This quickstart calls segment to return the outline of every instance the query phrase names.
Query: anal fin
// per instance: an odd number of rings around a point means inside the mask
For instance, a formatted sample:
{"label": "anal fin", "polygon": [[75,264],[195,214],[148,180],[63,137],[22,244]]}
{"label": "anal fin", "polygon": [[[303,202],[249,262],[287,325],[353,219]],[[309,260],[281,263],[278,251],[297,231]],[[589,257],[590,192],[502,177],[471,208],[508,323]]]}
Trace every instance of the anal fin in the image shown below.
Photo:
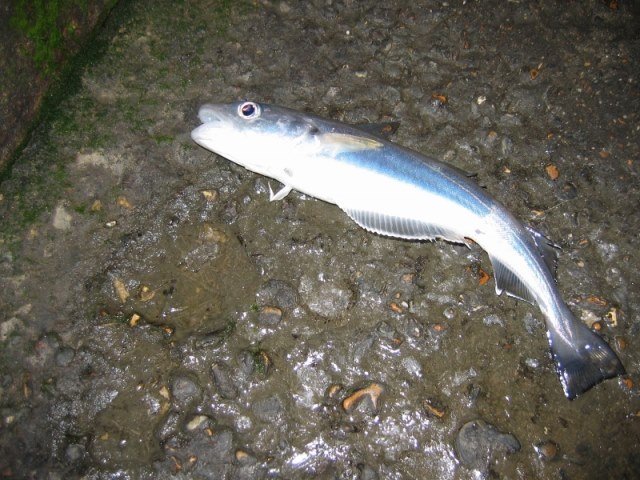
{"label": "anal fin", "polygon": [[383,235],[407,239],[418,240],[433,240],[437,238],[443,239],[451,242],[467,244],[466,239],[458,233],[441,226],[421,221],[416,219],[384,214],[365,210],[345,208],[341,207],[349,217],[359,225],[367,230]]}

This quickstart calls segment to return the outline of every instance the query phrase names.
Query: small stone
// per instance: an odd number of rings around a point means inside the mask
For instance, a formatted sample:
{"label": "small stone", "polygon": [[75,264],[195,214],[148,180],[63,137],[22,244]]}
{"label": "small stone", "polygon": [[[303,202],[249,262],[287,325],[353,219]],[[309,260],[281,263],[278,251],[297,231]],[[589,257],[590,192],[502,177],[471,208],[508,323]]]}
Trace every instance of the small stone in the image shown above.
{"label": "small stone", "polygon": [[260,305],[269,305],[276,306],[285,310],[293,310],[298,304],[298,297],[296,291],[291,285],[284,281],[275,279],[271,279],[262,286],[256,295],[257,303]]}
{"label": "small stone", "polygon": [[242,465],[251,465],[256,463],[256,458],[252,455],[247,452],[247,451],[241,449],[237,449],[235,453],[235,457],[238,463]]}
{"label": "small stone", "polygon": [[170,395],[169,391],[166,386],[162,386],[159,391],[159,394],[164,398],[167,400],[169,400],[170,399]]}
{"label": "small stone", "polygon": [[469,422],[462,426],[456,438],[455,444],[457,455],[462,464],[468,468],[478,470],[482,472],[488,472],[490,464],[492,463],[497,455],[504,455],[513,453],[519,451],[521,447],[519,442],[513,435],[500,432],[496,427],[482,420],[478,419]]}
{"label": "small stone", "polygon": [[71,463],[75,463],[83,459],[86,452],[85,447],[79,444],[71,444],[66,447],[65,453],[66,459]]}
{"label": "small stone", "polygon": [[55,357],[55,361],[58,366],[64,367],[69,365],[73,359],[75,355],[75,349],[68,347],[62,347],[56,352]]}
{"label": "small stone", "polygon": [[141,317],[139,314],[135,313],[130,317],[129,321],[129,325],[130,327],[134,327],[137,326],[141,318]]}
{"label": "small stone", "polygon": [[120,299],[121,303],[125,303],[130,295],[123,281],[118,278],[114,278],[112,281],[113,286],[119,299]]}
{"label": "small stone", "polygon": [[556,165],[550,164],[545,167],[546,172],[550,179],[552,180],[556,180],[559,176],[559,171]]}
{"label": "small stone", "polygon": [[169,412],[167,416],[164,421],[156,431],[156,435],[159,440],[164,442],[168,439],[173,437],[177,434],[180,423],[181,416],[176,412]]}
{"label": "small stone", "polygon": [[150,287],[146,285],[142,285],[139,290],[139,294],[138,295],[140,300],[144,302],[147,302],[154,298],[155,294],[155,290],[154,292]]}
{"label": "small stone", "polygon": [[282,317],[282,311],[279,307],[265,306],[261,308],[260,313],[258,317],[258,322],[262,324],[272,326],[277,325],[281,321]]}
{"label": "small stone", "polygon": [[178,376],[172,381],[171,388],[172,395],[178,406],[185,408],[191,403],[197,401],[201,394],[201,387],[193,380],[186,376]]}
{"label": "small stone", "polygon": [[186,425],[186,429],[189,431],[193,431],[209,424],[209,417],[205,415],[196,415],[189,420]]}
{"label": "small stone", "polygon": [[392,311],[399,314],[403,312],[403,310],[401,306],[397,303],[395,302],[391,302],[389,306]]}
{"label": "small stone", "polygon": [[225,399],[235,399],[238,395],[237,389],[232,380],[232,376],[227,365],[220,363],[214,363],[211,368],[214,383],[220,396]]}
{"label": "small stone", "polygon": [[217,200],[218,196],[218,192],[214,190],[202,190],[201,193],[207,202],[214,202]]}
{"label": "small stone", "polygon": [[283,1],[279,3],[279,11],[284,14],[286,14],[290,13],[291,9],[291,6],[287,3]]}
{"label": "small stone", "polygon": [[617,336],[613,338],[617,349],[621,351],[626,349],[628,345],[628,343],[624,337],[620,336]]}
{"label": "small stone", "polygon": [[545,461],[549,461],[553,460],[557,458],[559,452],[559,448],[557,444],[552,441],[548,440],[539,443],[534,446],[535,451],[536,451],[541,459]]}
{"label": "small stone", "polygon": [[201,230],[199,233],[199,238],[201,241],[217,243],[225,243],[228,241],[228,237],[223,231],[219,230],[208,224],[203,224]]}
{"label": "small stone", "polygon": [[347,289],[341,288],[333,282],[326,282],[315,280],[309,276],[305,276],[301,279],[300,286],[300,292],[302,297],[311,311],[321,316],[329,318],[336,318],[345,312],[353,299],[353,293]]}
{"label": "small stone", "polygon": [[129,210],[133,208],[133,207],[126,197],[122,196],[118,196],[116,200],[116,204],[121,207]]}
{"label": "small stone", "polygon": [[344,390],[344,386],[340,384],[332,384],[326,389],[325,394],[325,398],[331,401],[335,401],[340,393]]}
{"label": "small stone", "polygon": [[58,205],[55,210],[52,221],[53,227],[59,230],[69,230],[71,227],[71,223],[73,218],[69,212],[62,205]]}
{"label": "small stone", "polygon": [[378,383],[372,383],[365,387],[357,390],[343,400],[342,406],[346,413],[352,413],[357,407],[366,402],[373,413],[377,413],[380,407],[380,401],[381,397],[384,392],[384,387]]}
{"label": "small stone", "polygon": [[401,280],[404,284],[410,284],[414,283],[415,279],[415,274],[413,273],[407,273],[402,275]]}
{"label": "small stone", "polygon": [[423,405],[427,416],[439,418],[440,419],[444,417],[446,413],[446,407],[438,400],[432,398],[428,398],[424,400]]}

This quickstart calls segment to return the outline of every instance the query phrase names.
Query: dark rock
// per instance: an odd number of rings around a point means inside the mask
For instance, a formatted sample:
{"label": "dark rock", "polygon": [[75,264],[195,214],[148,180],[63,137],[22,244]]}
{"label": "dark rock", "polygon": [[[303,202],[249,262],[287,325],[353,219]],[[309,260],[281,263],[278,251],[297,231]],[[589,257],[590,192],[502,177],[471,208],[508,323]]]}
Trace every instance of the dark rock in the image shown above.
{"label": "dark rock", "polygon": [[284,281],[275,279],[271,279],[263,285],[263,287],[257,292],[256,296],[258,304],[263,306],[270,305],[274,305],[286,310],[294,309],[298,304],[298,297],[296,291],[291,285]]}
{"label": "dark rock", "polygon": [[164,421],[156,433],[156,437],[161,441],[165,441],[169,438],[175,435],[178,431],[179,426],[180,422],[180,415],[176,412],[169,412]]}
{"label": "dark rock", "polygon": [[516,438],[510,434],[501,433],[496,427],[482,420],[478,419],[469,422],[462,426],[457,436],[455,444],[457,455],[462,464],[470,469],[475,469],[484,472],[488,471],[489,465],[495,460],[496,456],[510,454],[520,450],[520,444]]}
{"label": "dark rock", "polygon": [[232,376],[228,366],[222,363],[214,363],[211,368],[211,371],[214,382],[218,392],[222,398],[229,399],[235,399],[238,395],[237,389],[232,380]]}
{"label": "dark rock", "polygon": [[263,306],[260,311],[258,318],[258,322],[263,325],[270,326],[275,326],[281,321],[282,317],[282,310],[277,307],[267,306]]}
{"label": "dark rock", "polygon": [[195,380],[190,378],[187,376],[178,376],[173,379],[171,386],[171,391],[176,404],[184,410],[190,404],[198,401],[201,395],[201,387]]}

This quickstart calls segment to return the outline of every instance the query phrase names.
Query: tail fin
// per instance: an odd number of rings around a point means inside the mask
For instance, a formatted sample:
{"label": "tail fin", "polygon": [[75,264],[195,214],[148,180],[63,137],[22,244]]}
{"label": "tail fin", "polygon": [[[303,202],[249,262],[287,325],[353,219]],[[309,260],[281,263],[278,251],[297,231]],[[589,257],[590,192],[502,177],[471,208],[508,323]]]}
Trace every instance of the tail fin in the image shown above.
{"label": "tail fin", "polygon": [[567,308],[564,314],[570,316],[560,323],[568,329],[560,333],[550,327],[548,334],[553,359],[566,397],[571,400],[602,381],[625,373],[625,369],[617,356],[605,341],[582,323],[576,320]]}

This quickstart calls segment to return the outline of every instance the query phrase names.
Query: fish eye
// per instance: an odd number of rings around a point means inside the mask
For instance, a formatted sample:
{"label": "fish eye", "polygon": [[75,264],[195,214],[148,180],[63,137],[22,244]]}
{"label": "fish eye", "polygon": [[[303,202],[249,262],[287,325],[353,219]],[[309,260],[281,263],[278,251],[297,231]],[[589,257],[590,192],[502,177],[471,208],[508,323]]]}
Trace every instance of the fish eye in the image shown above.
{"label": "fish eye", "polygon": [[251,119],[259,117],[261,112],[259,105],[253,102],[243,102],[238,108],[238,114],[243,118],[247,119]]}

